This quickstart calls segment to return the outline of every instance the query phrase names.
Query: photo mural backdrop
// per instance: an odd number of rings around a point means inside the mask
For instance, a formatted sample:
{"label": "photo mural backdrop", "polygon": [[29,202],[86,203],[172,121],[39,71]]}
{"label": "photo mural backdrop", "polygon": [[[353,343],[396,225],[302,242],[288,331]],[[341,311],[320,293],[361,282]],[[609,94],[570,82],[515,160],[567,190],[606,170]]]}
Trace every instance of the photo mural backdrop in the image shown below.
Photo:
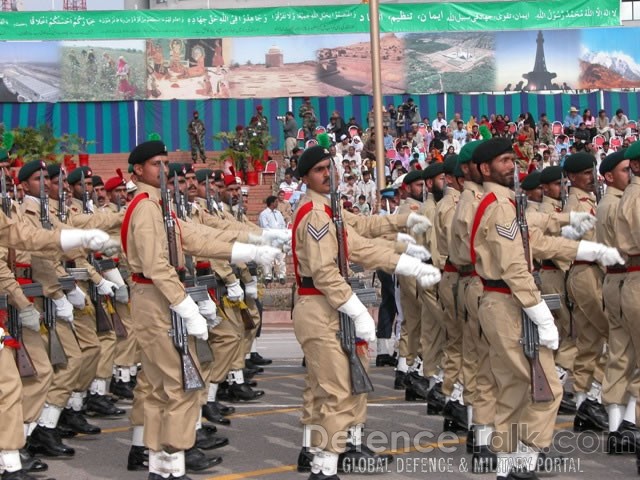
{"label": "photo mural backdrop", "polygon": [[[365,5],[224,10],[140,10],[61,12],[0,12],[0,40],[11,40],[0,47],[0,102],[29,102],[202,99],[364,95],[372,94],[368,9]],[[599,0],[596,7],[588,0],[551,1],[545,2],[499,2],[407,4],[387,4],[380,7],[383,94],[457,92],[526,91],[640,87],[640,55],[634,47],[640,28],[584,28],[589,26],[619,25],[619,1]]]}

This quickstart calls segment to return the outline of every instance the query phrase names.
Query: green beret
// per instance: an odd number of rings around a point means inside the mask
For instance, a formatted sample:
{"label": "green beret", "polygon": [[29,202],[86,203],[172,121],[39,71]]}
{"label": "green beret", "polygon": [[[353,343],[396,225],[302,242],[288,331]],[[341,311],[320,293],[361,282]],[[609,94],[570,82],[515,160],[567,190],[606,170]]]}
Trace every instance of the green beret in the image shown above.
{"label": "green beret", "polygon": [[47,169],[49,176],[50,179],[53,179],[59,176],[61,169],[60,164],[52,163],[47,165]]}
{"label": "green beret", "polygon": [[217,182],[224,181],[224,171],[219,169],[213,171],[213,178],[214,182]]}
{"label": "green beret", "polygon": [[523,191],[528,191],[533,190],[540,187],[540,183],[541,173],[539,170],[534,170],[526,176],[520,185]]}
{"label": "green beret", "polygon": [[468,142],[462,147],[458,156],[459,162],[461,164],[465,164],[471,162],[473,153],[477,147],[486,140],[478,140],[476,141]]}
{"label": "green beret", "polygon": [[25,164],[19,171],[18,175],[18,179],[20,182],[28,180],[33,174],[41,170],[45,170],[46,174],[46,165],[44,161],[40,160],[34,160]]}
{"label": "green beret", "polygon": [[422,171],[422,175],[424,179],[431,179],[440,175],[444,172],[444,162],[434,162],[429,165],[426,169]]}
{"label": "green beret", "polygon": [[483,142],[473,151],[472,156],[474,163],[478,164],[491,162],[495,158],[505,153],[510,152],[514,149],[511,141],[505,138],[495,137]]}
{"label": "green beret", "polygon": [[459,159],[458,157],[458,162],[457,160],[456,165],[453,172],[453,176],[457,178],[463,178],[464,176],[464,174],[461,168]]}
{"label": "green beret", "polygon": [[195,172],[196,178],[199,183],[203,182],[208,178],[214,178],[214,171],[210,169],[204,168],[206,169],[200,169]]}
{"label": "green beret", "polygon": [[140,144],[133,149],[128,158],[128,163],[132,165],[144,163],[146,160],[159,155],[166,156],[168,155],[166,146],[161,140],[152,140]]}
{"label": "green beret", "polygon": [[104,186],[104,183],[101,177],[97,175],[91,177],[92,179],[92,183],[93,187],[100,186]]}
{"label": "green beret", "polygon": [[186,174],[186,168],[184,164],[178,163],[169,163],[169,169],[168,178],[169,180],[173,179],[174,176],[184,177]]}
{"label": "green beret", "polygon": [[305,176],[315,165],[325,159],[330,158],[330,154],[329,150],[319,145],[316,145],[304,150],[298,161],[298,173],[300,178]]}
{"label": "green beret", "polygon": [[634,142],[626,149],[625,154],[625,159],[633,160],[637,160],[640,159],[640,141],[635,141],[637,142]]}
{"label": "green beret", "polygon": [[566,158],[564,162],[563,168],[566,172],[573,173],[578,173],[591,168],[596,164],[596,158],[592,155],[588,153],[583,152],[579,152],[571,155]]}
{"label": "green beret", "polygon": [[421,170],[412,170],[405,175],[402,181],[403,184],[408,185],[409,185],[414,182],[419,180],[423,180],[423,171]]}
{"label": "green beret", "polygon": [[601,163],[599,169],[599,173],[602,175],[613,170],[619,163],[626,159],[626,149],[624,150],[619,150],[607,156]]}
{"label": "green beret", "polygon": [[184,163],[183,165],[185,169],[185,173],[187,174],[190,173],[194,173],[194,167],[193,163]]}
{"label": "green beret", "polygon": [[67,175],[67,180],[70,185],[74,185],[80,182],[83,172],[85,178],[92,178],[92,173],[91,168],[87,166],[83,166],[75,169]]}
{"label": "green beret", "polygon": [[555,166],[550,166],[543,169],[540,176],[540,184],[549,184],[556,181],[561,180],[562,176],[562,167],[558,165],[553,165]]}
{"label": "green beret", "polygon": [[393,198],[395,195],[395,189],[391,188],[387,188],[380,190],[381,197],[386,198]]}
{"label": "green beret", "polygon": [[444,173],[446,174],[453,175],[456,168],[458,159],[458,155],[452,154],[454,155],[451,155],[447,156],[443,163],[444,167]]}

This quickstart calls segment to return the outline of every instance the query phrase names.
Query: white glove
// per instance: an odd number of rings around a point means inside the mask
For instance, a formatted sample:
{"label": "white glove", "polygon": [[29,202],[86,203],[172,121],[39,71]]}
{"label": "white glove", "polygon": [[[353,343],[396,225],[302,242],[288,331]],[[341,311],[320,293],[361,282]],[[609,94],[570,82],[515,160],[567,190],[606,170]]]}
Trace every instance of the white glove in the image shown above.
{"label": "white glove", "polygon": [[206,341],[208,337],[207,321],[199,312],[199,307],[188,294],[185,299],[178,304],[170,307],[177,314],[184,320],[188,334]]}
{"label": "white glove", "polygon": [[275,247],[282,247],[285,243],[291,242],[292,236],[292,230],[286,229],[263,229],[262,235],[263,243],[267,245],[271,245]]}
{"label": "white glove", "polygon": [[40,329],[40,314],[33,305],[30,305],[25,308],[19,312],[19,319],[23,328],[27,328],[38,333]]}
{"label": "white glove", "polygon": [[428,218],[422,215],[411,212],[409,215],[407,221],[407,226],[413,233],[418,234],[422,234],[427,232],[427,231],[432,225]]}
{"label": "white glove", "polygon": [[400,232],[397,233],[396,241],[401,242],[412,244],[416,244],[416,240],[410,235]]}
{"label": "white glove", "polygon": [[69,301],[66,296],[62,295],[64,296],[58,299],[52,299],[55,306],[55,311],[56,317],[61,319],[69,323],[73,323],[73,305]]}
{"label": "white glove", "polygon": [[119,253],[121,249],[121,245],[120,241],[110,238],[103,246],[101,250],[106,256],[113,256]]}
{"label": "white glove", "polygon": [[257,246],[257,252],[254,261],[263,268],[264,271],[270,271],[276,258],[282,253],[281,250],[275,248],[270,246]]}
{"label": "white glove", "polygon": [[197,302],[200,314],[208,321],[208,323],[215,320],[217,316],[217,308],[215,304],[211,298],[207,298],[209,299]]}
{"label": "white glove", "polygon": [[126,285],[118,269],[117,268],[113,268],[101,272],[101,275],[107,280],[115,284],[117,288],[119,288]]}
{"label": "white glove", "polygon": [[235,302],[244,300],[244,292],[242,289],[238,280],[226,285],[227,291],[227,296],[229,300]]}
{"label": "white glove", "polygon": [[129,300],[129,294],[128,289],[126,285],[123,285],[116,290],[115,295],[115,299],[118,303],[127,304],[128,304]]}
{"label": "white glove", "polygon": [[247,283],[245,283],[245,289],[244,289],[246,296],[253,299],[257,299],[258,297],[257,282],[257,278],[254,276],[252,276],[252,281]]}
{"label": "white glove", "polygon": [[62,229],[60,233],[60,244],[63,251],[67,251],[76,248],[87,248],[93,250],[102,250],[110,239],[109,235],[101,230],[93,229],[86,230],[74,229]]}
{"label": "white glove", "polygon": [[561,228],[561,236],[568,239],[575,240],[579,240],[582,236],[582,234],[575,229],[575,228],[570,225],[566,225]]}
{"label": "white glove", "polygon": [[559,343],[559,334],[554,322],[554,319],[550,310],[544,301],[532,307],[524,308],[526,315],[538,326],[539,344],[552,350],[557,350]]}
{"label": "white glove", "polygon": [[419,245],[409,244],[408,243],[405,253],[410,256],[423,261],[430,260],[431,256],[430,252],[424,247]]}
{"label": "white glove", "polygon": [[[233,244],[231,256],[230,263],[244,263],[254,261],[257,253],[257,247],[256,245],[234,242]],[[250,237],[252,236],[250,233]]]}
{"label": "white glove", "polygon": [[396,274],[415,277],[417,281],[422,288],[427,288],[432,286],[439,282],[441,278],[440,270],[431,265],[425,264],[414,258],[406,254],[402,254],[396,266],[394,273]]}
{"label": "white glove", "polygon": [[67,298],[72,305],[77,309],[81,309],[85,308],[86,304],[85,299],[86,297],[83,291],[76,285],[75,289],[67,293]]}
{"label": "white glove", "polygon": [[115,291],[119,287],[114,283],[110,281],[103,278],[96,286],[97,290],[100,295],[107,295],[113,297]]}
{"label": "white glove", "polygon": [[577,253],[576,260],[581,261],[588,261],[592,262],[597,261],[604,266],[609,266],[618,264],[622,265],[626,262],[620,255],[616,248],[606,246],[599,243],[582,240],[579,244]]}
{"label": "white glove", "polygon": [[570,212],[570,225],[574,227],[581,235],[581,236],[595,227],[597,221],[596,217],[588,213],[584,212]]}
{"label": "white glove", "polygon": [[376,327],[373,319],[366,308],[359,299],[356,294],[352,294],[349,300],[339,307],[338,310],[353,319],[356,332],[356,336],[370,343],[376,341]]}

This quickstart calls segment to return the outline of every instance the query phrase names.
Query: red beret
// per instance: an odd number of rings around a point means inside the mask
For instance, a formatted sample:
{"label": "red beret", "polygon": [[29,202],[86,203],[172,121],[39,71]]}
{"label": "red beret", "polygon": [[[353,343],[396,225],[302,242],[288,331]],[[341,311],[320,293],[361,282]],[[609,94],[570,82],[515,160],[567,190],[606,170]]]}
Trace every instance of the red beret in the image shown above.
{"label": "red beret", "polygon": [[126,182],[123,175],[122,171],[118,168],[116,172],[119,176],[109,178],[104,185],[106,192],[110,192],[114,190],[120,186],[126,186]]}
{"label": "red beret", "polygon": [[241,131],[245,128],[241,125],[237,125],[235,128],[236,131]]}
{"label": "red beret", "polygon": [[228,186],[236,184],[241,184],[241,182],[238,182],[238,177],[232,174],[233,175],[225,175],[224,179],[225,185],[226,186]]}
{"label": "red beret", "polygon": [[520,171],[519,174],[519,181],[521,184],[528,175],[527,172],[524,172]]}
{"label": "red beret", "polygon": [[523,142],[527,140],[527,136],[523,134],[519,135],[518,135],[517,139],[519,142]]}
{"label": "red beret", "polygon": [[263,109],[262,105],[259,105],[255,108],[259,111],[262,111]]}

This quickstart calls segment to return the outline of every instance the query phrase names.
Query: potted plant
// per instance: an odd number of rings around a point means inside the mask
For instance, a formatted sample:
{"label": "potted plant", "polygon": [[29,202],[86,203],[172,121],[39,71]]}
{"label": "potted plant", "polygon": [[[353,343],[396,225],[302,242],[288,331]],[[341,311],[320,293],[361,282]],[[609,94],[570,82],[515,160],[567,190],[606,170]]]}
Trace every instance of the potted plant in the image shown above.
{"label": "potted plant", "polygon": [[60,149],[65,155],[65,166],[69,163],[74,155],[78,155],[80,166],[88,166],[89,162],[89,156],[87,150],[90,145],[95,144],[95,140],[87,141],[82,137],[75,133],[70,134],[66,133],[60,138]]}

